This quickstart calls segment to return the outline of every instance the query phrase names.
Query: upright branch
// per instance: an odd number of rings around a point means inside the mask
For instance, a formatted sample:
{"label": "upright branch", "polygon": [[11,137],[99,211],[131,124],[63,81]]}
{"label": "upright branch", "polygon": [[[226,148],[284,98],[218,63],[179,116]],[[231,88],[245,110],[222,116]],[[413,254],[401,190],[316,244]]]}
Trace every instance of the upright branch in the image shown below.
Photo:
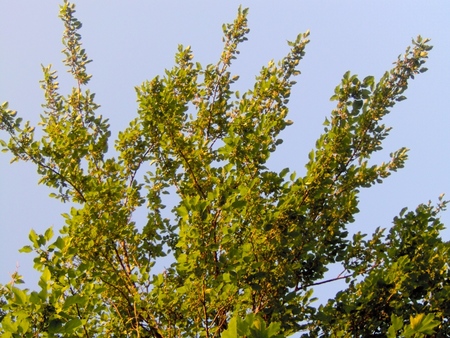
{"label": "upright branch", "polygon": [[69,68],[68,70],[74,77],[77,81],[79,92],[81,85],[87,85],[92,75],[87,74],[85,66],[93,60],[90,60],[82,47],[81,40],[81,36],[78,32],[82,26],[81,22],[74,17],[75,12],[75,5],[68,2],[68,0],[65,0],[63,5],[60,8],[59,16],[64,24],[63,42],[64,48],[62,52],[66,57],[63,61],[65,65]]}

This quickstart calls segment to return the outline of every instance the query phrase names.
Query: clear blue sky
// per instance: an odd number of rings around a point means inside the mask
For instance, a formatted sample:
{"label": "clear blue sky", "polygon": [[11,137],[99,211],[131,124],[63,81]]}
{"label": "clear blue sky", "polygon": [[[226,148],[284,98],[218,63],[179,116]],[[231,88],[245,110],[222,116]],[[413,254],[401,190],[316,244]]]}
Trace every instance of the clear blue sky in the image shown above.
{"label": "clear blue sky", "polygon": [[[394,128],[384,144],[384,150],[373,159],[379,162],[389,160],[389,153],[403,146],[411,149],[406,167],[381,184],[361,192],[360,214],[350,229],[371,232],[378,226],[389,227],[393,218],[405,206],[412,208],[429,200],[436,202],[439,195],[445,191],[450,199],[450,132],[449,100],[450,96],[450,1],[297,1],[243,1],[242,6],[250,7],[249,24],[251,30],[248,41],[241,46],[241,53],[232,70],[241,77],[236,89],[244,90],[252,86],[260,67],[272,59],[278,60],[288,51],[286,40],[295,38],[298,33],[311,29],[311,40],[301,69],[302,73],[291,95],[290,117],[296,123],[284,131],[284,142],[270,162],[270,168],[280,170],[286,166],[302,174],[309,153],[322,130],[322,123],[333,107],[329,99],[344,73],[349,70],[363,78],[367,75],[381,76],[418,34],[432,38],[433,49],[427,66],[429,71],[417,77],[411,84],[406,94],[409,99],[398,104],[385,121]],[[110,118],[114,137],[136,115],[136,108],[134,87],[171,67],[178,44],[191,45],[197,60],[203,63],[216,63],[221,51],[221,25],[234,19],[239,1],[125,1],[77,1],[77,16],[83,24],[81,32],[87,53],[95,61],[87,67],[93,77],[90,88],[97,94],[97,102],[102,106],[100,113]],[[61,43],[62,24],[57,16],[59,0],[31,1],[16,0],[0,2],[0,102],[10,101],[10,108],[35,124],[39,121],[43,96],[38,83],[42,76],[40,65],[52,64],[59,71],[62,90],[67,90],[72,84],[62,64]],[[18,264],[25,280],[33,285],[36,277],[32,270],[32,254],[19,254],[17,249],[27,244],[30,228],[42,233],[49,225],[59,229],[63,221],[59,214],[70,207],[49,198],[50,189],[37,185],[38,178],[35,168],[29,163],[9,164],[10,154],[0,154],[0,283],[6,283]],[[317,289],[317,295],[322,298],[332,296],[335,289],[328,285]],[[450,225],[450,211],[443,215],[444,222]],[[445,231],[444,237],[450,239],[450,231]]]}

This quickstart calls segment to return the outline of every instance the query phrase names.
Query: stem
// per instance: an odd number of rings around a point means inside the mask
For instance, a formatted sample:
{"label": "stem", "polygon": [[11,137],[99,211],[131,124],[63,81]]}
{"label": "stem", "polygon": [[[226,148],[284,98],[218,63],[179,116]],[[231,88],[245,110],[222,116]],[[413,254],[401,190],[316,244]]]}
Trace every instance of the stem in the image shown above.
{"label": "stem", "polygon": [[330,279],[314,283],[308,285],[305,287],[308,287],[320,285],[332,282],[350,277],[353,275],[351,274],[347,275],[340,275],[337,277]]}
{"label": "stem", "polygon": [[206,297],[205,286],[205,282],[203,278],[202,293],[202,301],[204,317],[205,322],[206,338],[209,338],[210,336],[209,332],[208,317],[206,305]]}

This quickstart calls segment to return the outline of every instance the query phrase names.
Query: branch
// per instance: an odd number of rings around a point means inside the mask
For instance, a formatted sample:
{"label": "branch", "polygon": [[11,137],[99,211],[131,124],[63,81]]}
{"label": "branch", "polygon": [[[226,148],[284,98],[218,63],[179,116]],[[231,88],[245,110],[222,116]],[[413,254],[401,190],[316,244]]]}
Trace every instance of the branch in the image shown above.
{"label": "branch", "polygon": [[80,197],[84,204],[86,200],[81,190],[76,187],[68,178],[63,175],[58,171],[49,166],[44,163],[41,162],[28,152],[14,135],[14,134],[9,133],[11,138],[22,152],[24,154],[29,157],[30,160],[37,165],[42,167],[52,172],[57,176],[59,176],[62,181],[67,183],[78,193]]}
{"label": "branch", "polygon": [[[324,284],[336,281],[350,277],[352,277],[352,274],[348,274],[350,275],[340,275],[337,277],[330,279],[314,283],[305,286],[308,287],[315,286]],[[297,286],[296,289],[297,291]]]}
{"label": "branch", "polygon": [[[308,287],[320,285],[336,281],[347,278],[353,276],[353,274],[342,275],[345,271],[344,269],[344,271],[340,273],[337,277],[322,281],[306,285],[305,287]],[[371,266],[363,270],[358,273],[358,276],[369,273],[381,264],[383,260],[376,262]],[[298,291],[298,286],[295,287],[296,291]]]}

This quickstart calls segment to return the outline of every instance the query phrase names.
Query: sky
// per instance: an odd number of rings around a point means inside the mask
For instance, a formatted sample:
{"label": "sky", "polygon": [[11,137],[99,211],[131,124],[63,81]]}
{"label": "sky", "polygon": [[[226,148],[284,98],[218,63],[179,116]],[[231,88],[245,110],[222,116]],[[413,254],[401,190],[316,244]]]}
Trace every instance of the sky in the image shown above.
{"label": "sky", "polygon": [[[450,66],[450,1],[345,1],[204,1],[163,1],[135,0],[131,1],[79,0],[76,17],[84,24],[81,30],[83,46],[94,63],[88,64],[88,72],[94,75],[89,86],[101,106],[99,113],[109,118],[113,137],[136,116],[136,97],[134,87],[172,67],[178,44],[191,45],[196,61],[216,64],[222,49],[222,24],[233,21],[240,4],[249,8],[249,39],[239,47],[241,53],[230,70],[241,77],[235,89],[242,91],[252,87],[260,68],[272,59],[279,60],[288,52],[287,40],[294,40],[297,34],[309,29],[311,33],[304,60],[300,64],[301,73],[292,91],[289,118],[295,122],[280,135],[284,142],[268,162],[271,170],[279,170],[288,167],[300,174],[304,173],[308,153],[323,130],[323,122],[335,105],[329,99],[347,70],[362,77],[373,74],[377,79],[386,71],[417,35],[431,38],[432,49],[427,64],[429,70],[412,81],[406,93],[408,99],[397,104],[384,122],[393,128],[381,152],[373,157],[374,164],[389,160],[389,154],[403,146],[410,148],[409,157],[406,167],[385,180],[383,184],[361,191],[359,213],[349,230],[371,233],[378,226],[388,228],[403,207],[414,209],[419,203],[436,202],[440,194],[446,193],[450,200],[450,136],[449,130]],[[0,1],[0,102],[8,101],[11,109],[17,110],[20,116],[36,125],[42,112],[43,94],[38,81],[42,79],[41,65],[51,64],[59,73],[62,92],[67,93],[73,84],[62,63],[61,45],[62,24],[58,16],[58,6],[62,1],[16,1]],[[29,163],[8,164],[12,155],[1,153],[0,161],[0,283],[7,283],[17,267],[31,289],[37,278],[32,268],[32,254],[19,254],[18,249],[27,244],[30,228],[41,234],[52,225],[56,231],[64,222],[60,215],[71,207],[48,197],[52,190],[37,184],[39,178],[33,165]],[[320,300],[333,296],[343,283],[315,289]],[[442,215],[443,222],[450,226],[450,211]],[[450,230],[445,230],[442,237],[450,240]],[[339,271],[331,271],[328,277],[335,277]],[[0,138],[7,139],[6,134],[0,132]]]}

